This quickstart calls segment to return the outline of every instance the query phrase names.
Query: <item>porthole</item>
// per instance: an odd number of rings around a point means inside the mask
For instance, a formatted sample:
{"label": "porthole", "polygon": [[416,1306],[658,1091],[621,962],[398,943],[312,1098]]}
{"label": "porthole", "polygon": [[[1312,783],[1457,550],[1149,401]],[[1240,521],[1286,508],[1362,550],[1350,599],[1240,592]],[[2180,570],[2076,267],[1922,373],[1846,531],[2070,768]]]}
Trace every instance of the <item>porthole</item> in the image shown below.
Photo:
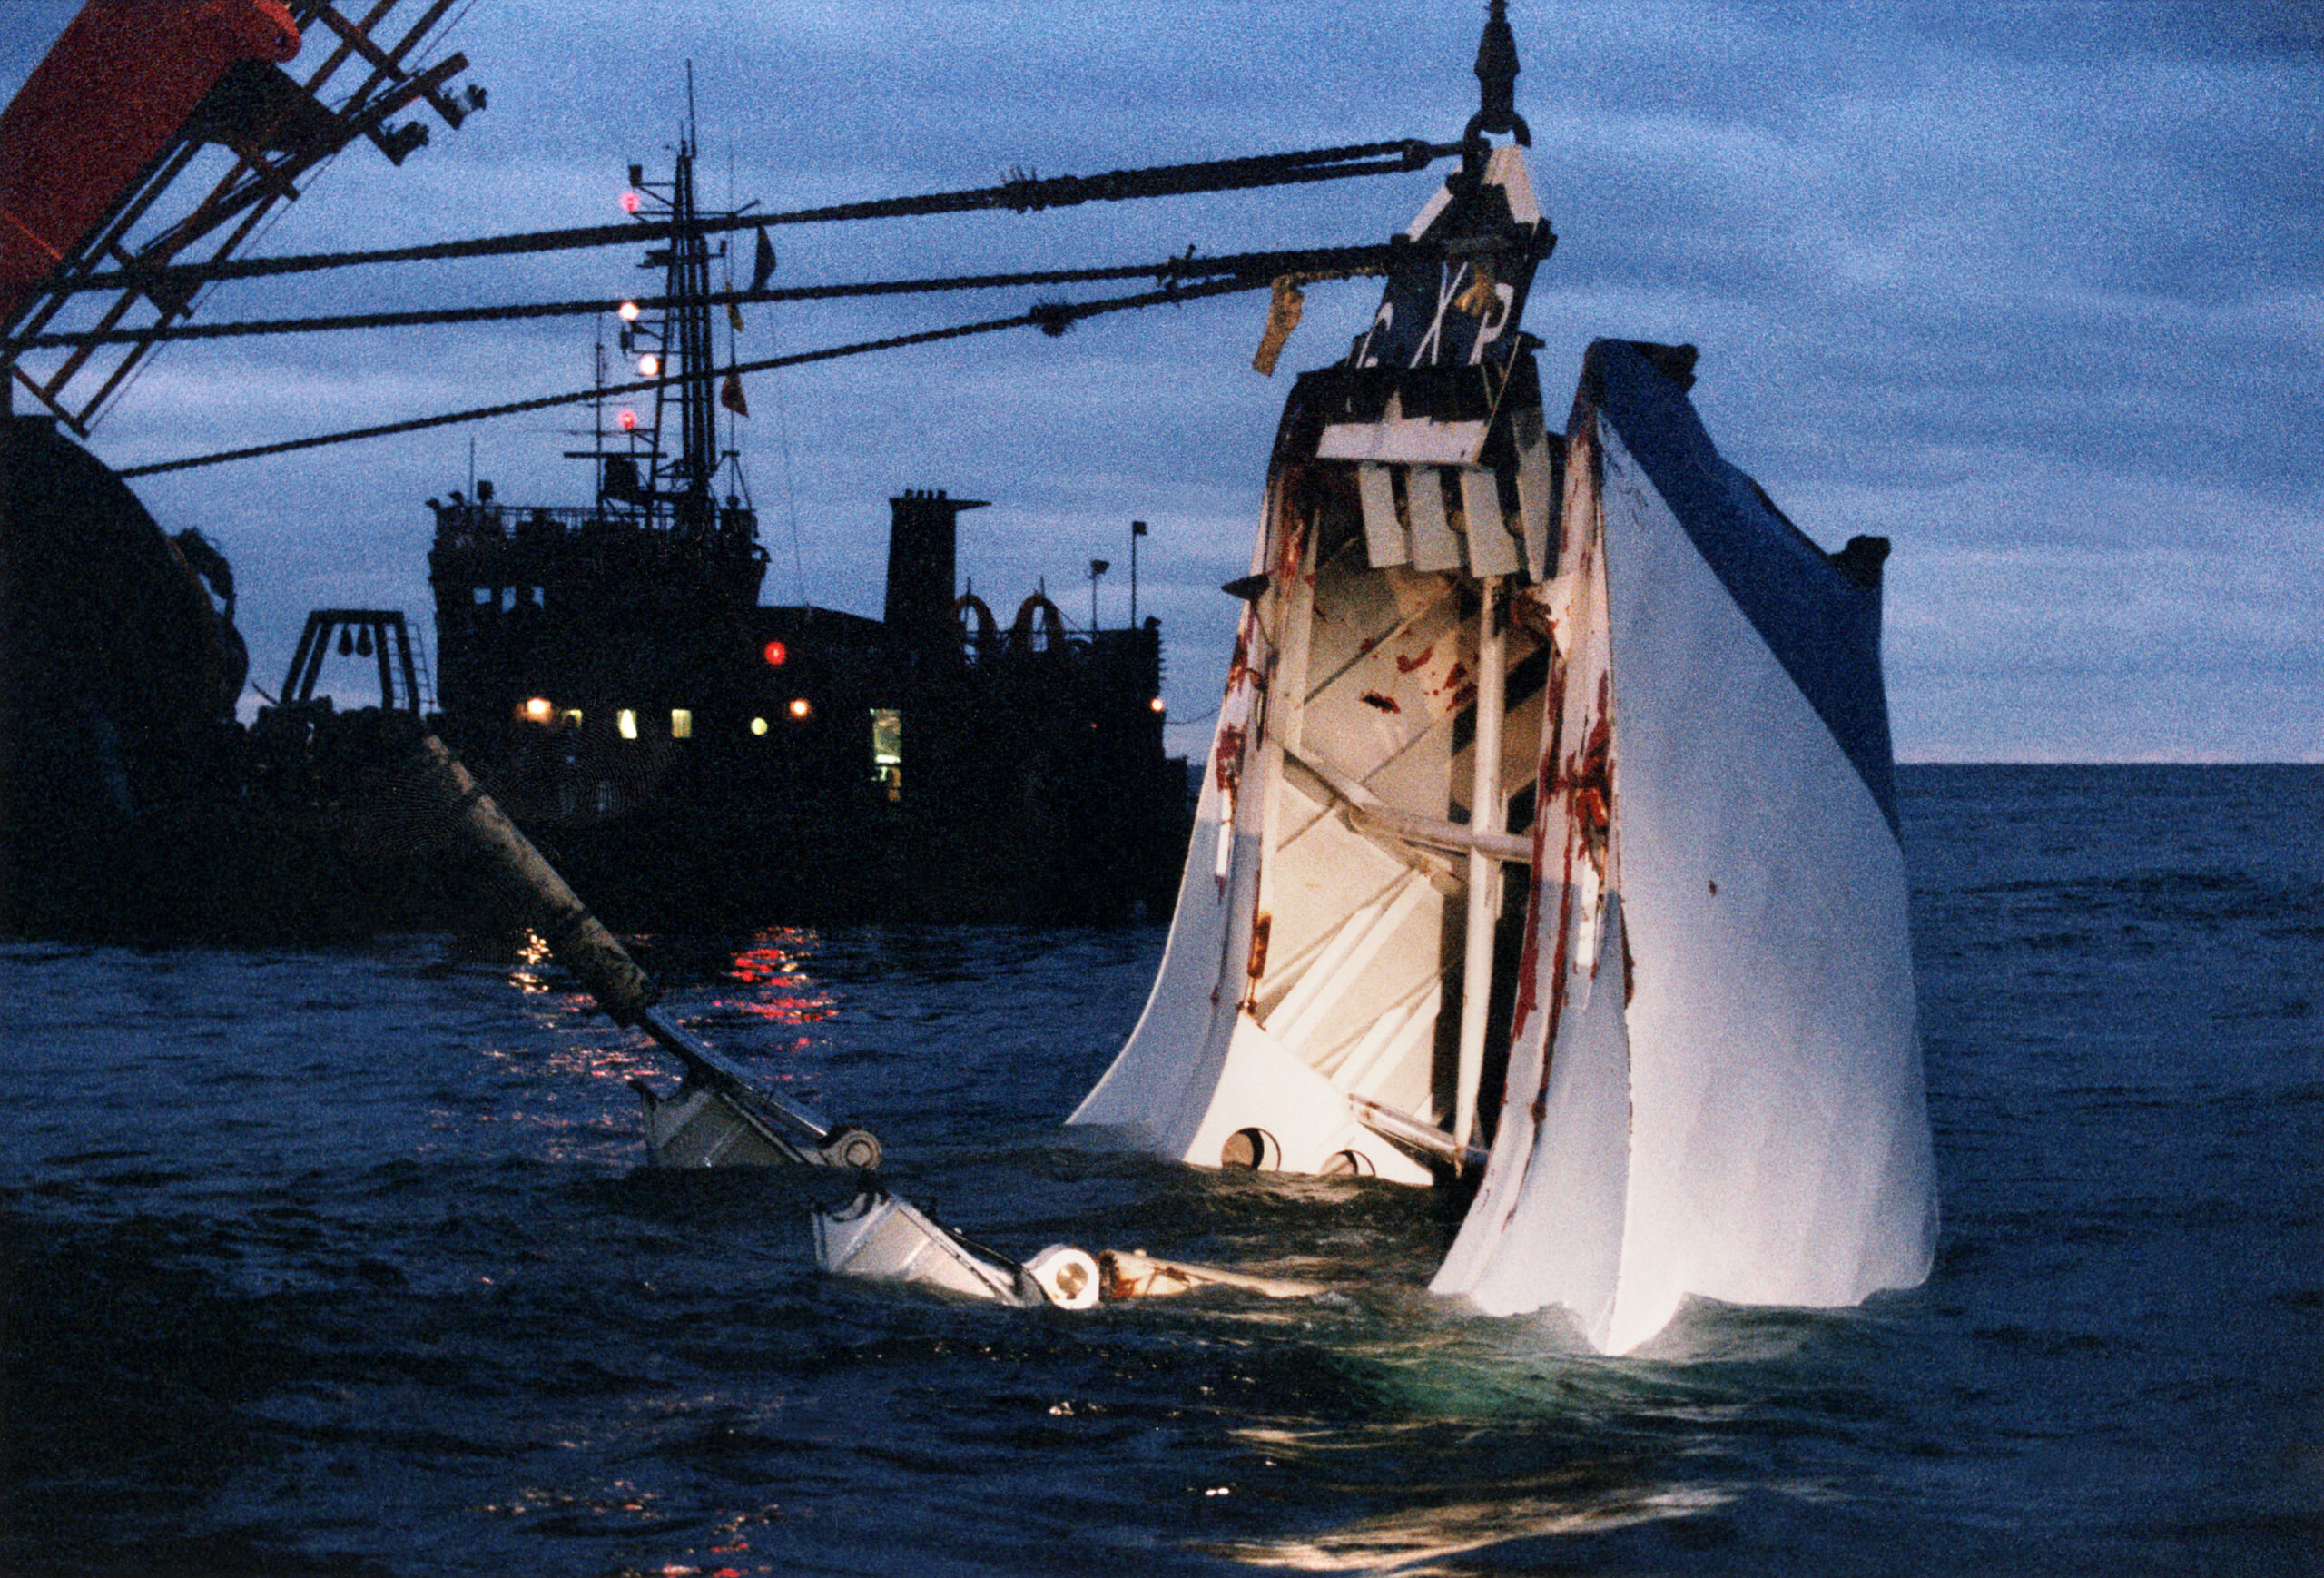
{"label": "porthole", "polygon": [[1231,1133],[1222,1148],[1220,1164],[1222,1168],[1255,1170],[1277,1170],[1280,1166],[1280,1149],[1274,1138],[1264,1129],[1255,1127],[1246,1127]]}

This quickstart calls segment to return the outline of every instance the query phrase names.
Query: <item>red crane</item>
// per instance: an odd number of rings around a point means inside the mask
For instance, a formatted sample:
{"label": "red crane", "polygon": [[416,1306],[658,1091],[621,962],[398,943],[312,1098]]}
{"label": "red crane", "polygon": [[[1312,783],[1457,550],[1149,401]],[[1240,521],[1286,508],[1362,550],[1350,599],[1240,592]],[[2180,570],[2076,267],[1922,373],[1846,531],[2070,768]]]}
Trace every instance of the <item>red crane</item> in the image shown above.
{"label": "red crane", "polygon": [[[93,345],[69,350],[36,372],[20,355],[21,343],[65,312],[96,329],[161,328],[192,311],[192,288],[164,276],[117,292],[100,310],[77,282],[97,270],[215,261],[231,254],[308,171],[359,135],[398,162],[428,140],[424,123],[389,126],[389,118],[422,101],[452,127],[485,101],[474,85],[456,99],[445,86],[468,63],[456,54],[423,68],[411,65],[453,0],[425,0],[416,18],[387,44],[374,37],[399,0],[374,0],[357,15],[345,15],[324,0],[88,0],[0,117],[0,361],[9,368],[8,393],[22,385],[79,433],[152,347],[140,340],[101,358]],[[221,170],[204,192],[172,219],[162,201],[176,182],[205,160]],[[332,45],[302,81],[283,70],[309,38]],[[96,386],[85,393],[68,390],[85,372]]]}

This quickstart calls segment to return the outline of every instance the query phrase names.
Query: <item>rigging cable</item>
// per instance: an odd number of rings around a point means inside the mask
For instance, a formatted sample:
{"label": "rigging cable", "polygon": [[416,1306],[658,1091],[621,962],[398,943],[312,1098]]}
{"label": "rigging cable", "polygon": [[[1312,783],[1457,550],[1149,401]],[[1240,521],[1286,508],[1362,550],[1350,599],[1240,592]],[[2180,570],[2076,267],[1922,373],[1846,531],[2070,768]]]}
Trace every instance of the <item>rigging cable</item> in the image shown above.
{"label": "rigging cable", "polygon": [[[740,212],[696,219],[690,228],[706,234],[779,224],[815,223],[1006,209],[1022,212],[1085,203],[1246,189],[1421,170],[1434,159],[1460,154],[1466,143],[1438,144],[1408,139],[1314,151],[1123,171],[1090,177],[1019,174],[995,187],[768,213]],[[59,291],[143,289],[188,281],[261,277],[384,262],[462,259],[636,243],[673,238],[679,228],[667,222],[634,222],[366,251],[114,270],[54,285]]]}
{"label": "rigging cable", "polygon": [[[1391,245],[1371,244],[1226,255],[1214,258],[1177,257],[1158,264],[1129,264],[1075,269],[711,292],[702,299],[709,307],[1153,278],[1167,289],[1175,281],[1210,276],[1343,275],[1383,271],[1389,259]],[[675,305],[668,297],[625,297],[561,302],[415,310],[78,332],[58,331],[30,336],[18,343],[22,349],[166,341],[532,319],[614,311],[625,304],[650,311]]]}
{"label": "rigging cable", "polygon": [[[1269,287],[1270,279],[1238,277],[1085,302],[1039,304],[1019,315],[775,357],[734,366],[728,370],[741,374],[939,341],[1015,328],[1036,327],[1055,337],[1080,320],[1102,314]],[[175,471],[517,414],[590,400],[600,396],[643,392],[708,379],[715,373],[704,371],[534,398],[503,404],[122,468],[117,475],[129,478]]]}

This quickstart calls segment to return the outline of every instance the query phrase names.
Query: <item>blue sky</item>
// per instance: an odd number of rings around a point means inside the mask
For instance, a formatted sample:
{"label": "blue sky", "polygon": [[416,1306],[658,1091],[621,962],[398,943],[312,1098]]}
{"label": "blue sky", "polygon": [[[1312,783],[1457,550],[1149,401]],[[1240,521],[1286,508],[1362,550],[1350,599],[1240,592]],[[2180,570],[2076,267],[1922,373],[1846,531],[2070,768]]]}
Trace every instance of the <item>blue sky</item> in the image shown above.
{"label": "blue sky", "polygon": [[[2296,5],[2014,4],[1734,6],[1512,0],[1533,177],[1561,237],[1528,307],[1551,408],[1561,408],[1588,340],[1603,336],[1694,341],[1703,352],[1696,399],[1719,445],[1827,547],[1862,532],[1890,536],[1887,662],[1897,753],[1905,760],[2324,760],[2324,476],[2316,437],[2324,427],[2324,25]],[[475,0],[451,35],[491,107],[395,169],[360,143],[330,165],[252,251],[299,252],[611,221],[629,162],[665,166],[694,63],[705,196],[777,208],[989,184],[1015,167],[1058,174],[1395,137],[1452,140],[1472,110],[1479,0],[1319,5],[783,4]],[[1217,585],[1243,571],[1275,419],[1291,371],[1334,360],[1370,313],[1375,285],[1317,285],[1275,380],[1249,370],[1265,303],[1248,296],[817,366],[755,379],[741,443],[773,565],[764,596],[878,612],[888,496],[927,486],[994,501],[963,520],[962,568],[1003,614],[1042,577],[1070,616],[1088,616],[1089,558],[1110,558],[1100,617],[1126,616],[1128,521],[1143,518],[1139,608],[1165,620],[1174,749],[1201,750],[1234,613]],[[140,480],[138,490],[166,527],[200,526],[235,560],[258,681],[272,688],[309,606],[426,606],[427,497],[465,485],[470,459],[511,500],[583,503],[568,416],[554,413]],[[116,467],[586,385],[596,327],[584,320],[177,346],[157,360],[97,428],[93,447]],[[1404,225],[1434,188],[1433,172],[1248,195],[777,232],[783,283],[1145,261],[1182,251],[1376,241]],[[608,251],[223,286],[201,309],[215,320],[378,305],[547,300],[640,289],[634,252]],[[752,310],[745,359],[1022,310],[1046,291]],[[75,8],[70,0],[0,0],[0,91],[12,91]]]}

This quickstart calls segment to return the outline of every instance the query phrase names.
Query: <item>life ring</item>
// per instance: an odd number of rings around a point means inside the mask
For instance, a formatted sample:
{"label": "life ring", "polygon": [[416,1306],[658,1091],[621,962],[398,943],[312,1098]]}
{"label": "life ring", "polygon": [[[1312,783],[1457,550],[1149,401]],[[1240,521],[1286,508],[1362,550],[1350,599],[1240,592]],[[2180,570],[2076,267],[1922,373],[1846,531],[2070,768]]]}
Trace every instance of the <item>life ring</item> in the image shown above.
{"label": "life ring", "polygon": [[[1037,650],[1063,651],[1066,641],[1066,628],[1063,616],[1056,605],[1042,593],[1036,592],[1026,598],[1018,610],[1009,633],[1010,643],[1017,650],[1028,652]],[[1038,613],[1040,620],[1041,638],[1038,645],[1034,638],[1034,622]]]}
{"label": "life ring", "polygon": [[963,636],[980,654],[990,651],[998,644],[997,623],[990,607],[972,591],[956,598],[952,611],[956,623],[962,623],[962,615],[973,609],[975,625],[971,632],[963,625]]}

